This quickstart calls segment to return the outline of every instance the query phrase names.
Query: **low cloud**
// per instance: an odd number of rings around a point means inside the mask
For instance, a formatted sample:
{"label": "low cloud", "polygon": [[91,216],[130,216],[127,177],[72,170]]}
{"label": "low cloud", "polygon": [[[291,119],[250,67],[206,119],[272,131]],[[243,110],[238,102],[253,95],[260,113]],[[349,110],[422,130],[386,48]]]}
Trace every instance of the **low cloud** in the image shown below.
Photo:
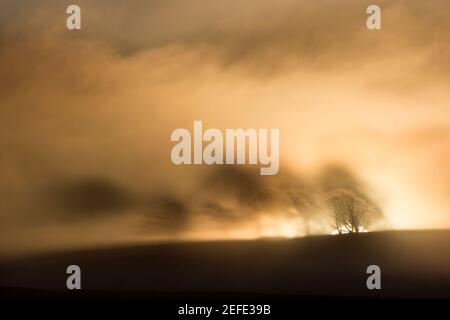
{"label": "low cloud", "polygon": [[[293,225],[289,200],[284,195],[290,190],[302,190],[303,197],[339,188],[355,189],[383,212],[394,228],[450,228],[448,194],[450,177],[448,86],[448,47],[450,31],[446,10],[449,1],[433,1],[433,5],[419,1],[398,2],[382,1],[383,30],[369,33],[365,28],[365,5],[360,2],[306,1],[251,2],[191,0],[188,5],[185,1],[135,1],[125,9],[122,1],[81,2],[83,18],[81,33],[65,30],[65,5],[58,1],[44,1],[34,4],[23,1],[3,1],[0,5],[0,100],[0,143],[3,152],[0,158],[0,208],[2,247],[9,252],[44,249],[57,245],[70,247],[132,241],[179,238],[195,238],[193,231],[205,231],[205,239],[217,235],[232,238],[244,236],[234,232],[246,224],[246,234],[256,235],[248,229],[270,229],[266,225]],[[195,120],[202,120],[208,128],[280,128],[281,164],[279,174],[273,177],[258,176],[255,168],[240,167],[174,166],[170,160],[170,133],[177,128],[190,128]]]}

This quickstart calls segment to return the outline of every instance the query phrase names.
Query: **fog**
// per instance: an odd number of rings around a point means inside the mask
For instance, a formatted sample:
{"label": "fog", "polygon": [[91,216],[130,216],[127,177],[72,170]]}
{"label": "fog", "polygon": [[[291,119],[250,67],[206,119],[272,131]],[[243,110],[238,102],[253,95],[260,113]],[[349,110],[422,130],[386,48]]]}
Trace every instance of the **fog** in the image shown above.
{"label": "fog", "polygon": [[[373,229],[449,228],[450,158],[449,60],[450,24],[446,15],[449,1],[381,1],[383,30],[368,31],[365,26],[365,1],[249,1],[185,1],[134,1],[125,5],[122,1],[79,1],[82,11],[82,31],[68,31],[65,27],[65,4],[55,1],[32,3],[21,1],[3,1],[0,6],[0,144],[2,151],[0,158],[0,248],[5,255],[47,250],[146,241],[249,238],[272,236],[300,236],[305,234],[304,219],[289,208],[281,194],[295,187],[306,193],[322,194],[326,184],[357,189],[381,209],[384,222]],[[258,167],[208,166],[175,166],[170,159],[170,133],[177,128],[192,128],[194,120],[202,120],[205,128],[280,128],[280,172],[274,177],[259,176]],[[323,211],[310,232],[317,234],[332,232]],[[276,194],[261,205],[261,195]]]}

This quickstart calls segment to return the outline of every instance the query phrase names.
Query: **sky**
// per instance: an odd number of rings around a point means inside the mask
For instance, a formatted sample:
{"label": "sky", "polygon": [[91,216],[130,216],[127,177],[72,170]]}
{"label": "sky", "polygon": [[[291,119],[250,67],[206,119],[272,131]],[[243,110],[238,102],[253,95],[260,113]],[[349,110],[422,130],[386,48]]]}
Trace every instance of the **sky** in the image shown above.
{"label": "sky", "polygon": [[[302,235],[301,222],[294,214],[260,207],[252,200],[259,191],[298,187],[315,190],[334,177],[359,188],[379,207],[385,218],[380,229],[450,229],[450,23],[447,16],[450,4],[447,0],[415,1],[376,1],[382,11],[382,30],[367,30],[366,23],[368,1],[295,0],[215,1],[202,0],[130,1],[76,1],[81,8],[82,30],[66,30],[66,4],[59,1],[6,1],[0,3],[0,220],[0,248],[4,255],[32,253],[42,250],[146,241],[188,239],[229,239],[268,236]],[[194,120],[202,120],[205,128],[280,128],[280,173],[273,177],[260,177],[252,168],[193,166],[175,166],[170,159],[170,133],[177,128],[192,129]],[[323,221],[314,233],[330,233]]]}

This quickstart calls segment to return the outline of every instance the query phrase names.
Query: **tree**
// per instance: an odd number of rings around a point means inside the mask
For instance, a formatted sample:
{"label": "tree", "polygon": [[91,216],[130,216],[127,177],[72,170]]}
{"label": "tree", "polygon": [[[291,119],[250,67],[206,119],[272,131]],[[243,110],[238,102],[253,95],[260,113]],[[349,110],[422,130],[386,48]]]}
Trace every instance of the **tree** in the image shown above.
{"label": "tree", "polygon": [[339,234],[346,233],[358,233],[368,229],[373,222],[381,217],[381,213],[378,208],[362,195],[351,189],[345,189],[339,188],[331,191],[326,195],[331,211],[331,225]]}
{"label": "tree", "polygon": [[311,231],[310,228],[310,223],[313,216],[317,213],[318,205],[318,200],[314,193],[308,190],[301,189],[295,188],[297,189],[291,189],[286,192],[287,199],[290,206],[302,217],[304,222],[305,234],[309,235]]}

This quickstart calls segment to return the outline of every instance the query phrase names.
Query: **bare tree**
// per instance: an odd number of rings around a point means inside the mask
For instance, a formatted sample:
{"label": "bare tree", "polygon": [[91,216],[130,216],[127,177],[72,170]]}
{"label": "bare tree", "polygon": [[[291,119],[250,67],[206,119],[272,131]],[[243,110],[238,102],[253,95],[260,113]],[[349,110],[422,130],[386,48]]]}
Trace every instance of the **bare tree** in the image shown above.
{"label": "bare tree", "polygon": [[364,230],[367,230],[370,225],[381,216],[381,214],[377,207],[373,205],[362,195],[360,195],[353,190],[349,189],[343,189],[339,188],[331,191],[326,196],[326,197],[331,208],[331,226],[337,230],[339,234],[346,233],[358,233]]}
{"label": "bare tree", "polygon": [[286,196],[289,204],[303,219],[304,222],[305,234],[308,235],[311,233],[310,226],[311,221],[314,216],[317,212],[318,206],[318,201],[317,197],[314,193],[309,190],[306,190],[297,188],[295,189],[291,189],[286,192]]}

